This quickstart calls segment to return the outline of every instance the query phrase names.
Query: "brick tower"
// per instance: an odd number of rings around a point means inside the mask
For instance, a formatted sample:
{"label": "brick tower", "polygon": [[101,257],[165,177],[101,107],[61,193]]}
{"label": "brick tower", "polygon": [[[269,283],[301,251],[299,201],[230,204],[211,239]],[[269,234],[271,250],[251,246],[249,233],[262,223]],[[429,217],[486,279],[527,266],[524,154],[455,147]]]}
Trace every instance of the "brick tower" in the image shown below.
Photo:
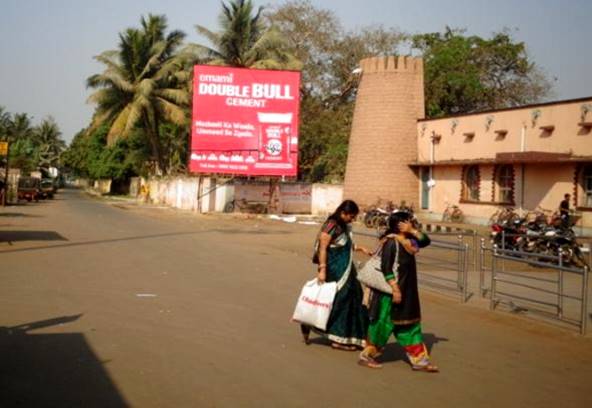
{"label": "brick tower", "polygon": [[366,58],[360,62],[362,74],[357,96],[350,138],[344,188],[344,198],[353,199],[363,207],[375,203],[378,199],[391,200],[396,204],[403,200],[417,208],[419,203],[419,183],[417,174],[407,165],[417,160],[417,120],[424,117],[424,97],[423,62],[421,58],[406,57]]}

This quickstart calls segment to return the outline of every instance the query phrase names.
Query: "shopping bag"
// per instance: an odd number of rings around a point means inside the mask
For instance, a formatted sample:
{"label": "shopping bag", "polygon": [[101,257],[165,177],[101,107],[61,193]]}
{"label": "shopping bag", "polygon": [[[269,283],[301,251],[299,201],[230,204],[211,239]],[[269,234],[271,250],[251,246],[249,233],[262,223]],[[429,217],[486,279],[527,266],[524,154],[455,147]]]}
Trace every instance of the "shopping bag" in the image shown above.
{"label": "shopping bag", "polygon": [[333,303],[337,289],[337,282],[331,282],[319,283],[316,278],[306,282],[302,289],[295,308],[292,320],[300,323],[315,327],[322,330],[326,330],[327,323],[332,309]]}

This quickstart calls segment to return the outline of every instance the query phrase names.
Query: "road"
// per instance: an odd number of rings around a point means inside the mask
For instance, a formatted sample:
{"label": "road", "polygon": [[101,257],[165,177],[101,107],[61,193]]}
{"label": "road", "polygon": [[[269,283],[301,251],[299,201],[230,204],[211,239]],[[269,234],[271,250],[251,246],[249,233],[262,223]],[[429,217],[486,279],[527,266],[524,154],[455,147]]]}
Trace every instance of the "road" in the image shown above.
{"label": "road", "polygon": [[55,200],[0,208],[0,406],[169,407],[313,407],[413,407],[592,407],[592,338],[522,317],[487,310],[475,304],[460,305],[456,298],[421,291],[425,336],[441,374],[412,373],[395,343],[388,347],[383,370],[370,370],[356,365],[356,354],[333,350],[320,340],[307,347],[301,342],[297,326],[289,321],[301,284],[313,275],[310,253],[317,227],[244,217],[201,215],[90,198],[75,190],[64,190]]}

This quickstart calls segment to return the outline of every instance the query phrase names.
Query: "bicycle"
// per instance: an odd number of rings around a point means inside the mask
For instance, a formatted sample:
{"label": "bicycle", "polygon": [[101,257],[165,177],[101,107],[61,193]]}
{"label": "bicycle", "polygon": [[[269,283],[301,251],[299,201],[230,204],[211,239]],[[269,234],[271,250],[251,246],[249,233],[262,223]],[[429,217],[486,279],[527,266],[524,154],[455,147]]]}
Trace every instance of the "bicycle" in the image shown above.
{"label": "bicycle", "polygon": [[461,209],[456,205],[447,205],[447,206],[442,216],[442,220],[443,222],[447,222],[462,223],[464,219],[464,215]]}

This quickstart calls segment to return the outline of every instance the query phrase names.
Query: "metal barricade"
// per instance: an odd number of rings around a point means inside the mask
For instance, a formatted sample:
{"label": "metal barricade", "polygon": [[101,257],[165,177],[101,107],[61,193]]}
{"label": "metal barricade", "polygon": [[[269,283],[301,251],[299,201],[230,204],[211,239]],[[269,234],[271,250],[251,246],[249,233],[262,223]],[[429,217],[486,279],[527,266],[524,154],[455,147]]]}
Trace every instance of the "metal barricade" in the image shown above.
{"label": "metal barricade", "polygon": [[[503,249],[494,247],[486,249],[484,240],[481,240],[480,292],[483,297],[487,291],[485,287],[485,258],[487,253],[491,255],[491,262],[490,310],[494,310],[499,303],[507,304],[516,311],[527,311],[549,317],[579,327],[581,335],[586,333],[588,316],[587,311],[589,267],[578,268],[564,264],[562,253],[557,256]],[[564,306],[565,301],[572,301],[579,302],[580,309],[571,308],[569,312],[580,316],[576,319],[567,315]],[[569,278],[570,286],[572,294],[566,292],[566,282]],[[518,267],[508,269],[508,265],[523,265]],[[547,308],[547,310],[541,310],[530,305]],[[501,262],[507,262],[504,267],[500,268]]]}
{"label": "metal barricade", "polygon": [[[418,265],[418,284],[433,290],[443,291],[447,293],[454,293],[459,296],[461,303],[466,302],[469,296],[468,289],[469,284],[468,280],[469,266],[472,258],[474,271],[477,267],[477,251],[473,245],[473,254],[471,254],[471,247],[465,238],[469,238],[472,242],[476,242],[476,235],[468,235],[433,232],[429,234],[431,238],[431,245],[421,250],[416,257]],[[355,235],[377,238],[377,234],[355,231]],[[449,237],[454,238],[449,241],[442,239],[434,239],[434,236]]]}
{"label": "metal barricade", "polygon": [[458,293],[461,303],[465,303],[468,298],[468,276],[470,253],[469,248],[469,244],[464,242],[464,237],[460,234],[455,242],[451,242],[434,239],[433,238],[429,247],[419,252],[417,258],[417,262],[420,266],[418,269],[418,278],[419,284],[435,289],[449,292]]}

